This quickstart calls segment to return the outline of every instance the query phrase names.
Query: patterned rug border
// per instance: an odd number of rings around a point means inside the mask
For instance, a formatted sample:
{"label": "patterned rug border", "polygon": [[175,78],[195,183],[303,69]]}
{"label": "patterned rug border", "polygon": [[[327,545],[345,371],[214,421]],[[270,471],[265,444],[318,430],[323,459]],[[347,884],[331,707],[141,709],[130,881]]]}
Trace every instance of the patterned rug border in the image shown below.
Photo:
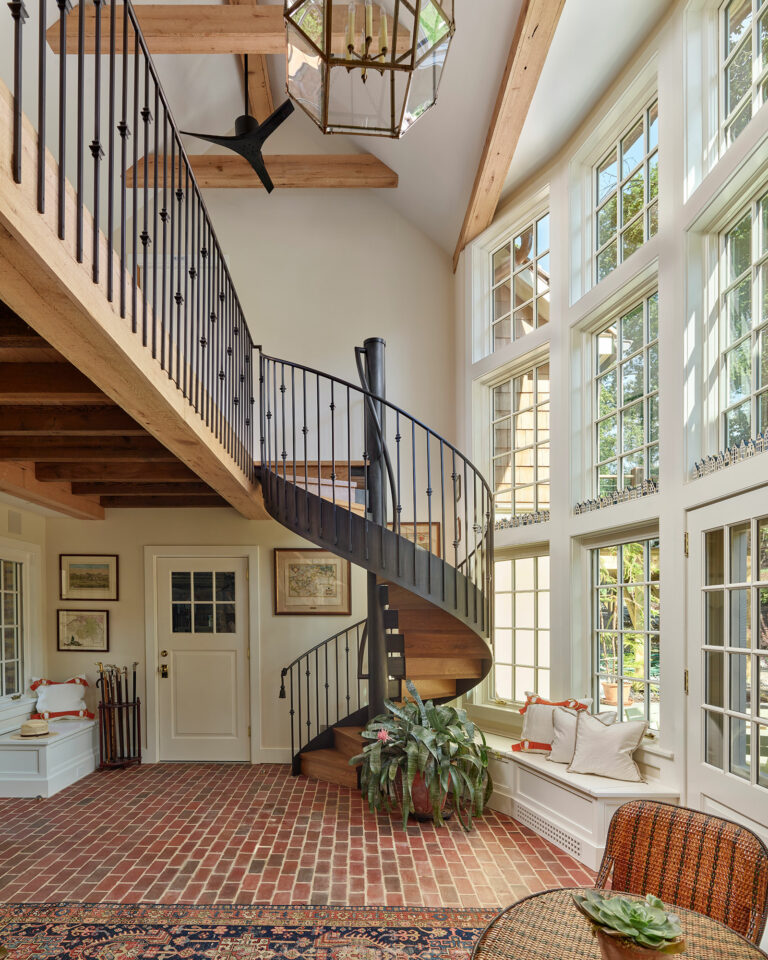
{"label": "patterned rug border", "polygon": [[111,924],[139,923],[148,924],[209,924],[226,923],[230,925],[323,925],[390,926],[454,925],[483,928],[503,908],[382,906],[278,905],[264,904],[215,904],[211,905],[138,903],[130,904],[105,902],[87,903],[65,901],[58,903],[0,903],[0,928],[8,924],[27,923]]}

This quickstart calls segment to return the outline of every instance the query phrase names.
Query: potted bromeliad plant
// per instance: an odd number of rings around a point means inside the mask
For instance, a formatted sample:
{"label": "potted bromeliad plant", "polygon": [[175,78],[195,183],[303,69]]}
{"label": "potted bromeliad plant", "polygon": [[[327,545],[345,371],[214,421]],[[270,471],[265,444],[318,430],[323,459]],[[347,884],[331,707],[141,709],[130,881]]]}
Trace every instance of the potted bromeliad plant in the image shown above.
{"label": "potted bromeliad plant", "polygon": [[649,893],[644,899],[636,899],[610,894],[595,890],[588,890],[583,893],[572,893],[576,907],[591,923],[599,944],[603,960],[647,960],[681,952],[686,948],[678,916],[666,910],[662,901]]}
{"label": "potted bromeliad plant", "polygon": [[473,815],[481,816],[492,790],[492,783],[488,770],[488,754],[484,736],[467,717],[464,710],[422,701],[413,683],[405,681],[412,699],[398,705],[385,700],[388,713],[374,718],[362,732],[362,737],[370,741],[359,755],[349,761],[353,765],[361,764],[361,789],[372,811],[401,806],[404,827],[411,813],[419,819],[433,819],[438,826],[454,810],[465,830],[471,829]]}

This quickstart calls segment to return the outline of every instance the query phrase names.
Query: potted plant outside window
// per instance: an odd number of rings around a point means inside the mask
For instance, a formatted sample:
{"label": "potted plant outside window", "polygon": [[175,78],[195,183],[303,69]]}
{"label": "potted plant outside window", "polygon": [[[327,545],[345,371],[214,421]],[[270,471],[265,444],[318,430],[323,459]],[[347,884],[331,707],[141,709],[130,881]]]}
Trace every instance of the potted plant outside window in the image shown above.
{"label": "potted plant outside window", "polygon": [[666,910],[662,901],[650,894],[643,899],[614,896],[595,890],[588,890],[583,893],[572,893],[575,906],[590,922],[599,944],[603,960],[652,960],[672,954],[681,953],[686,947],[678,916]]}
{"label": "potted plant outside window", "polygon": [[361,788],[372,812],[401,806],[404,827],[410,815],[433,819],[438,826],[444,823],[446,806],[450,804],[465,830],[471,829],[473,815],[481,816],[493,788],[488,768],[488,754],[484,736],[468,718],[464,710],[422,701],[412,681],[405,681],[412,699],[398,705],[385,700],[388,713],[374,718],[362,732],[362,737],[370,741],[360,754],[350,760],[351,766],[361,764]]}

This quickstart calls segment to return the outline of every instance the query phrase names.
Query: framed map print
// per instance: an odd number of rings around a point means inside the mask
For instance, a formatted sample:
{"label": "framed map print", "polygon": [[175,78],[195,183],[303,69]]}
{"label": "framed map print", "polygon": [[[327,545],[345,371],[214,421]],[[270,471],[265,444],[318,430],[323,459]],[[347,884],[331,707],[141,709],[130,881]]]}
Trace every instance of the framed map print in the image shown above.
{"label": "framed map print", "polygon": [[350,562],[321,549],[275,549],[275,615],[347,615],[351,614]]}
{"label": "framed map print", "polygon": [[60,600],[98,600],[103,601],[118,600],[118,557],[114,555],[69,555],[61,554],[60,559]]}
{"label": "framed map print", "polygon": [[57,648],[61,651],[92,652],[109,652],[109,615],[107,610],[60,610],[58,612],[58,639]]}
{"label": "framed map print", "polygon": [[[417,523],[402,521],[399,528],[401,536],[411,542],[415,542],[417,546],[430,551],[437,556],[441,556],[441,522],[417,522]],[[391,522],[388,529],[393,529]]]}

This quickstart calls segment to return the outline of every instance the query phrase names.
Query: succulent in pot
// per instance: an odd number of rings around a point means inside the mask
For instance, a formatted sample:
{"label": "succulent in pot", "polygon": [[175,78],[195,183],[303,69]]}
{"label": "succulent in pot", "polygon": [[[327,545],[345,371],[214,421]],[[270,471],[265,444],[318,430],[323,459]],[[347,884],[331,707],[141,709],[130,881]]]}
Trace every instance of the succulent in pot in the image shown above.
{"label": "succulent in pot", "polygon": [[664,955],[680,953],[686,948],[678,916],[666,910],[661,900],[650,894],[643,899],[625,897],[588,889],[583,893],[572,893],[576,907],[592,923],[604,960],[647,960]]}
{"label": "succulent in pot", "polygon": [[468,718],[465,711],[448,705],[436,705],[431,701],[423,702],[413,682],[408,680],[406,685],[411,698],[398,705],[386,699],[387,713],[371,720],[362,732],[363,738],[370,741],[360,754],[350,760],[351,765],[361,764],[361,789],[372,811],[401,807],[404,827],[410,814],[430,816],[438,826],[443,824],[447,805],[455,812],[465,830],[471,829],[473,815],[481,816],[492,790],[492,783],[488,768],[488,754],[484,736]]}

